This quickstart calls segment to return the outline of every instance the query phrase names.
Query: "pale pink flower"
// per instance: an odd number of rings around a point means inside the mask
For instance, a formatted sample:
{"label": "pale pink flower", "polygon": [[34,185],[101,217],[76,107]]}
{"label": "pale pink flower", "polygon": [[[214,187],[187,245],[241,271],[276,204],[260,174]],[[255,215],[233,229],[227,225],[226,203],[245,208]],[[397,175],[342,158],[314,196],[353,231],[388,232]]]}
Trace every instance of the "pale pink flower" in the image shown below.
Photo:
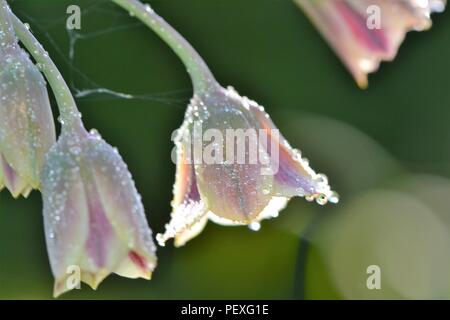
{"label": "pale pink flower", "polygon": [[87,133],[83,127],[75,129],[64,130],[56,145],[50,150],[46,158],[42,176],[42,189],[45,229],[48,251],[55,282],[54,294],[57,296],[71,289],[67,282],[74,267],[81,270],[81,280],[94,288],[112,272],[125,277],[150,279],[157,260],[151,231],[148,225],[141,200],[127,167],[117,151],[109,145],[95,132]]}
{"label": "pale pink flower", "polygon": [[[280,134],[263,107],[248,98],[240,96],[232,87],[226,89],[216,84],[204,94],[197,93],[188,107],[184,122],[176,137],[177,169],[171,220],[166,226],[166,233],[157,235],[158,242],[162,245],[170,238],[175,238],[175,246],[181,246],[201,232],[208,220],[224,225],[247,225],[253,229],[258,229],[260,221],[278,216],[279,211],[284,208],[291,197],[300,196],[323,205],[329,202],[338,202],[338,195],[331,190],[326,177],[315,172],[308,164],[308,160],[302,157],[300,151],[292,148]],[[205,153],[200,161],[195,160],[196,144],[201,137],[195,137],[195,124],[200,124],[204,132],[212,129],[219,136],[225,137],[231,132],[243,131],[259,133],[258,140],[263,136],[267,136],[255,145],[250,142],[236,139],[230,144],[224,141],[202,141],[200,147],[203,153],[215,148],[214,154],[226,154],[232,149],[234,162],[205,162]],[[256,162],[249,162],[252,148],[257,151],[259,158]],[[238,152],[244,146],[245,162],[237,162]],[[193,143],[184,138],[193,135]]]}

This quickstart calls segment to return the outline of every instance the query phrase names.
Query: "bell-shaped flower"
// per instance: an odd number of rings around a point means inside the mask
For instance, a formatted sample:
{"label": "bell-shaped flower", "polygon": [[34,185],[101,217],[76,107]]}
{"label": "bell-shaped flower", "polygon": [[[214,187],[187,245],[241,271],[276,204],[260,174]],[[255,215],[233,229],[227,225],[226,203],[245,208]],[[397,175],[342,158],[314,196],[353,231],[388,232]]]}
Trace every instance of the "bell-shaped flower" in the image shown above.
{"label": "bell-shaped flower", "polygon": [[360,87],[365,88],[368,84],[368,74],[376,71],[382,61],[390,61],[394,59],[406,33],[413,30],[420,31],[428,29],[431,25],[431,13],[444,11],[447,0],[313,0],[294,0],[304,11],[321,33],[351,73]]}
{"label": "bell-shaped flower", "polygon": [[216,84],[215,89],[209,89],[206,94],[194,96],[188,107],[183,125],[175,137],[177,170],[171,221],[167,224],[165,233],[157,236],[158,241],[162,246],[169,238],[175,238],[175,245],[180,246],[200,232],[205,225],[208,219],[223,225],[248,225],[253,229],[258,229],[261,220],[277,216],[292,196],[303,196],[310,201],[314,200],[322,205],[328,202],[338,202],[338,195],[331,190],[324,175],[315,173],[309,166],[307,160],[301,157],[300,151],[291,148],[287,141],[282,137],[264,109],[255,102],[241,96],[231,87],[225,89]]}
{"label": "bell-shaped flower", "polygon": [[27,196],[31,190],[39,188],[40,183],[39,178],[45,154],[55,142],[55,127],[46,87],[46,83],[38,68],[30,59],[28,55],[19,45],[6,15],[8,11],[1,7],[2,20],[0,28],[0,190],[5,186],[15,198],[21,194]]}
{"label": "bell-shaped flower", "polygon": [[200,233],[209,219],[223,225],[248,225],[253,229],[258,229],[260,220],[277,216],[292,196],[303,196],[310,201],[316,200],[320,204],[338,201],[338,196],[330,189],[327,179],[324,175],[315,173],[301,156],[300,151],[291,148],[286,140],[281,136],[264,109],[255,102],[241,96],[231,87],[226,89],[218,84],[205,62],[189,43],[148,5],[136,0],[123,1],[119,0],[111,0],[148,26],[166,42],[181,59],[190,75],[193,83],[194,95],[187,109],[184,122],[174,138],[176,147],[173,161],[177,163],[177,169],[171,218],[164,233],[157,235],[158,243],[163,246],[168,239],[175,238],[175,245],[180,246]]}
{"label": "bell-shaped flower", "polygon": [[50,261],[55,280],[54,294],[57,296],[73,288],[75,272],[77,270],[81,281],[88,284],[95,289],[101,281],[111,273],[130,278],[141,278],[150,279],[157,260],[151,231],[148,225],[141,199],[126,165],[116,149],[107,144],[95,131],[87,132],[81,125],[76,129],[64,130],[56,145],[51,149],[46,157],[42,175],[42,190],[46,239]]}

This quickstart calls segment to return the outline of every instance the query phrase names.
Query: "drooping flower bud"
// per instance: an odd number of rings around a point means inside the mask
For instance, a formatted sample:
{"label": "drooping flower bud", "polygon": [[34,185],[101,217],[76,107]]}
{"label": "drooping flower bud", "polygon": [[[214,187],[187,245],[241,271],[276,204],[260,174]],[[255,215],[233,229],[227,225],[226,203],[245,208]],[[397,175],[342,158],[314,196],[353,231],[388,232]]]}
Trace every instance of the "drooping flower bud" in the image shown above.
{"label": "drooping flower bud", "polygon": [[39,177],[45,154],[55,142],[55,127],[45,81],[37,66],[31,61],[28,55],[18,44],[7,15],[9,8],[0,8],[2,21],[0,31],[0,190],[4,186],[17,198],[20,194],[27,196],[31,190],[39,188]]}
{"label": "drooping flower bud", "polygon": [[446,0],[313,0],[294,0],[304,11],[321,33],[351,73],[360,87],[365,88],[368,84],[368,74],[376,71],[382,61],[390,61],[394,59],[406,33],[413,30],[422,31],[431,27],[431,20],[430,15],[434,12],[442,12],[445,8]]}
{"label": "drooping flower bud", "polygon": [[137,191],[132,177],[117,150],[109,145],[95,132],[88,133],[81,125],[78,129],[65,130],[54,147],[49,152],[46,158],[42,176],[42,190],[47,247],[55,282],[54,294],[57,296],[73,288],[68,282],[74,268],[80,270],[81,280],[94,288],[112,272],[125,277],[150,279],[157,260],[151,231],[147,222],[140,196]]}
{"label": "drooping flower bud", "polygon": [[166,42],[182,60],[192,79],[194,90],[194,95],[187,109],[184,122],[175,138],[177,170],[172,207],[171,221],[167,224],[165,232],[156,236],[160,245],[164,245],[168,239],[175,238],[175,246],[181,246],[202,231],[208,219],[224,225],[248,225],[253,229],[258,229],[260,220],[276,216],[292,196],[305,196],[308,201],[316,200],[319,204],[338,201],[338,196],[330,188],[324,175],[315,173],[301,156],[299,151],[291,148],[285,139],[281,136],[264,109],[255,102],[241,96],[231,88],[225,89],[218,84],[205,62],[189,43],[148,5],[138,0],[112,0],[148,26]]}
{"label": "drooping flower bud", "polygon": [[339,197],[330,188],[324,175],[315,173],[309,166],[307,160],[301,157],[300,151],[291,148],[287,141],[282,137],[264,109],[255,102],[241,96],[231,87],[225,89],[218,85],[204,94],[196,94],[189,105],[184,122],[176,137],[177,171],[171,220],[166,226],[166,232],[156,237],[162,246],[169,238],[175,238],[175,245],[180,246],[201,232],[208,219],[223,225],[248,225],[254,229],[258,229],[261,220],[277,216],[292,196],[303,196],[322,205],[329,201],[336,203]]}

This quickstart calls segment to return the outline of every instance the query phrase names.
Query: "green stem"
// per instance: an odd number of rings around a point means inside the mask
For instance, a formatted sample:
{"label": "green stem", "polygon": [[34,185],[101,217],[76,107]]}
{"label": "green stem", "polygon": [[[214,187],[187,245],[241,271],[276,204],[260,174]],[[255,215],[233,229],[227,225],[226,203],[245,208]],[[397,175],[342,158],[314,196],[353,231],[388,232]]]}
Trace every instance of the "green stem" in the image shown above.
{"label": "green stem", "polygon": [[56,99],[60,114],[60,120],[63,129],[70,128],[68,129],[82,127],[82,123],[80,118],[80,114],[77,108],[75,101],[69,88],[58,69],[49,56],[47,52],[30,31],[28,27],[23,24],[12,12],[11,14],[11,18],[14,30],[17,36],[22,43],[31,54],[41,69],[47,79]]}
{"label": "green stem", "polygon": [[150,28],[171,47],[172,50],[177,54],[184,64],[192,80],[195,93],[200,93],[206,91],[212,86],[216,85],[216,82],[211,72],[205,62],[196,51],[188,42],[185,38],[184,38],[151,8],[148,4],[144,4],[138,0],[110,0],[126,10],[133,16],[137,18]]}

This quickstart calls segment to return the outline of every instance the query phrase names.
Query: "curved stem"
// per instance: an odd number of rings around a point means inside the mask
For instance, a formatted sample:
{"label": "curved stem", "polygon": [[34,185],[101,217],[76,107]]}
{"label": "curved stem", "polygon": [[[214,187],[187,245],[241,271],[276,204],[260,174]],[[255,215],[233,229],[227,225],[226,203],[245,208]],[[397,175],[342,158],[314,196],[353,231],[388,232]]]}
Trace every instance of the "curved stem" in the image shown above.
{"label": "curved stem", "polygon": [[191,77],[193,83],[194,91],[198,93],[206,91],[211,85],[215,85],[216,82],[211,72],[205,62],[196,51],[188,42],[184,37],[183,37],[151,8],[149,4],[144,4],[138,0],[110,0],[126,10],[133,16],[137,18],[150,28],[171,47],[173,51],[177,54],[184,64]]}
{"label": "curved stem", "polygon": [[82,127],[82,123],[80,118],[80,114],[77,108],[75,101],[69,88],[58,69],[51,59],[46,51],[26,26],[11,12],[11,18],[14,30],[17,36],[22,43],[31,54],[41,68],[54,93],[60,113],[60,120],[63,129],[68,128],[73,128]]}

